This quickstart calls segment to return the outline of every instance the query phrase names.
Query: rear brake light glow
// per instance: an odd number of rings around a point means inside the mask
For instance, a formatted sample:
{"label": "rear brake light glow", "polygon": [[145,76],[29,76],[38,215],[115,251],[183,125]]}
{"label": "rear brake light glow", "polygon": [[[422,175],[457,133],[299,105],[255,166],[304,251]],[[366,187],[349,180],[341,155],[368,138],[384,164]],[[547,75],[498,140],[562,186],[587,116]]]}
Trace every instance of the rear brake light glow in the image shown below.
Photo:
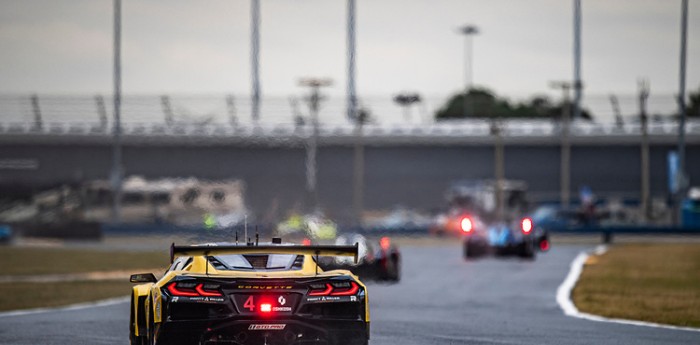
{"label": "rear brake light glow", "polygon": [[333,291],[330,296],[346,296],[355,295],[358,291],[359,290],[359,286],[354,282],[350,282],[350,288],[346,290],[340,291]]}
{"label": "rear brake light glow", "polygon": [[317,290],[309,292],[309,296],[326,296],[330,294],[333,289],[333,287],[332,285],[327,283],[326,286],[327,287],[323,290]]}
{"label": "rear brake light glow", "polygon": [[222,293],[211,287],[212,286],[205,287],[203,283],[198,284],[190,283],[181,283],[173,282],[168,285],[167,289],[173,296],[186,297],[217,297],[222,296]]}
{"label": "rear brake light glow", "polygon": [[380,247],[384,250],[388,250],[390,247],[390,239],[387,237],[382,237],[380,240]]}
{"label": "rear brake light glow", "polygon": [[207,297],[218,296],[222,296],[222,295],[219,291],[213,290],[204,290],[203,285],[205,284],[199,284],[195,289],[196,292],[201,296]]}
{"label": "rear brake light glow", "polygon": [[472,231],[473,229],[473,224],[470,218],[466,217],[461,220],[460,225],[463,232],[468,233]]}
{"label": "rear brake light glow", "polygon": [[260,312],[267,313],[271,312],[272,310],[271,304],[269,303],[262,303],[260,306]]}
{"label": "rear brake light glow", "polygon": [[310,246],[311,244],[311,240],[308,238],[304,238],[302,242],[302,245],[306,246]]}
{"label": "rear brake light glow", "polygon": [[[326,284],[326,288],[323,290],[317,289],[309,292],[309,296],[348,296],[355,295],[359,290],[359,285],[352,281],[347,283],[342,283],[341,282],[342,286],[334,286],[329,283]],[[340,285],[337,282],[336,285]]]}
{"label": "rear brake light glow", "polygon": [[176,282],[172,282],[174,283],[169,284],[167,288],[168,291],[174,296],[192,297],[196,297],[200,296],[196,291],[192,291],[184,290],[179,289]]}
{"label": "rear brake light glow", "polygon": [[550,245],[547,239],[540,241],[540,249],[543,251],[547,251],[549,249]]}
{"label": "rear brake light glow", "polygon": [[533,228],[533,224],[531,219],[529,218],[524,218],[521,222],[521,226],[523,233],[527,234],[531,232]]}

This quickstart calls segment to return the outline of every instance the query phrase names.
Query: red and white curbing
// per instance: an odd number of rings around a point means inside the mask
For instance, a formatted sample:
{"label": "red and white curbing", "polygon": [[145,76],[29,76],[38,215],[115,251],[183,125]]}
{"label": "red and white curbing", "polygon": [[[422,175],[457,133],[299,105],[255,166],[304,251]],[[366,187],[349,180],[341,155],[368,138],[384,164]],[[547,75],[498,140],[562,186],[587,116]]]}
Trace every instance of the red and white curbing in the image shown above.
{"label": "red and white curbing", "polygon": [[[615,323],[629,325],[649,327],[696,332],[700,332],[699,328],[684,327],[667,325],[649,322],[622,319],[608,318],[601,316],[580,312],[576,307],[571,299],[571,293],[577,282],[581,274],[584,265],[590,254],[586,252],[582,252],[571,262],[569,273],[557,290],[556,300],[565,315],[572,317],[594,321]],[[607,250],[607,246],[601,245],[592,250],[594,255],[603,255]]]}

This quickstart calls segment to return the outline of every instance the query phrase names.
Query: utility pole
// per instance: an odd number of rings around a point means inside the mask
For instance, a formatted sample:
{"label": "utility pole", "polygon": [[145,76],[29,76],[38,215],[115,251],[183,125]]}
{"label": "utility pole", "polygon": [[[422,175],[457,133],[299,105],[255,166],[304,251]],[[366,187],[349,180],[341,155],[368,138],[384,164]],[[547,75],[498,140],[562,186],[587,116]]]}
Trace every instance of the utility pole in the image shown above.
{"label": "utility pole", "polygon": [[260,0],[251,0],[251,62],[252,84],[251,114],[254,124],[257,125],[259,120],[260,100],[259,62],[259,44],[260,34],[259,30],[260,22]]}
{"label": "utility pole", "polygon": [[649,94],[649,82],[643,79],[638,82],[640,115],[641,135],[641,211],[643,221],[648,222],[650,217],[650,189],[649,158],[648,118],[646,109],[647,105],[647,101]]}
{"label": "utility pole", "polygon": [[471,105],[467,98],[473,82],[473,72],[472,68],[473,62],[472,35],[473,36],[479,33],[478,27],[474,25],[465,25],[459,28],[459,32],[465,36],[464,56],[465,55],[464,77],[465,91],[463,101],[463,115],[466,119],[472,112]]}
{"label": "utility pole", "polygon": [[560,179],[560,200],[561,206],[565,209],[569,207],[570,197],[570,140],[569,136],[570,128],[570,106],[569,94],[572,87],[571,83],[567,82],[552,82],[550,87],[557,89],[562,89],[563,95],[561,128]]}
{"label": "utility pole", "polygon": [[574,74],[573,88],[574,90],[573,115],[573,119],[579,119],[581,115],[580,105],[582,96],[582,89],[583,85],[581,79],[581,5],[581,0],[574,0]]}
{"label": "utility pole", "polygon": [[309,98],[308,97],[313,132],[309,137],[306,144],[306,186],[310,208],[314,211],[319,208],[317,186],[317,152],[319,129],[318,113],[321,99],[320,88],[332,85],[331,79],[308,78],[300,80],[299,85],[302,86],[310,87],[311,91]]}
{"label": "utility pole", "polygon": [[119,222],[121,214],[122,178],[122,159],[121,136],[121,116],[120,112],[121,106],[121,0],[114,0],[114,69],[113,73],[114,83],[114,93],[113,97],[114,103],[113,145],[113,159],[110,178],[113,192],[113,200],[112,217],[114,222]]}
{"label": "utility pole", "polygon": [[685,139],[686,107],[685,100],[686,94],[686,67],[687,45],[688,0],[682,0],[681,17],[680,67],[679,70],[679,119],[678,148],[679,166],[677,179],[679,187],[675,199],[675,203],[677,210],[675,213],[676,224],[680,223],[681,216],[680,214],[681,210],[680,204],[685,193],[687,183],[686,179],[685,154]]}

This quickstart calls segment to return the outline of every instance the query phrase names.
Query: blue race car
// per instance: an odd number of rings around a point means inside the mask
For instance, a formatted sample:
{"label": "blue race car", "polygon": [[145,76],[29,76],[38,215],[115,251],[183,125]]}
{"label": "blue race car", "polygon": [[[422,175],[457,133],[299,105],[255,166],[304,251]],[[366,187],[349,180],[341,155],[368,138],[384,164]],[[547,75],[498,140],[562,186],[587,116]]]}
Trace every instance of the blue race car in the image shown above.
{"label": "blue race car", "polygon": [[[474,216],[470,216],[462,219],[461,223],[464,236],[463,247],[463,254],[465,259],[470,259],[489,254],[502,255],[516,255],[523,258],[534,259],[538,249],[544,251],[549,249],[549,242],[547,234],[542,229],[535,226],[531,218],[524,218],[517,222],[499,222],[489,225],[485,225]],[[480,226],[474,226],[478,224],[483,224]]]}

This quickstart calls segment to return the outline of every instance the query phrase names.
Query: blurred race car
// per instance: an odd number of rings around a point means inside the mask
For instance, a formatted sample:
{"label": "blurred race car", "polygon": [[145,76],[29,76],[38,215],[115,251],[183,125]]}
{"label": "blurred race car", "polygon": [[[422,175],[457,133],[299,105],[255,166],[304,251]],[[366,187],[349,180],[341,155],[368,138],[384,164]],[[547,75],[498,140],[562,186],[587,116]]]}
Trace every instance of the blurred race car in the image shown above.
{"label": "blurred race car", "polygon": [[363,279],[396,282],[400,281],[401,256],[398,247],[392,244],[389,237],[383,237],[376,241],[371,241],[361,234],[353,233],[340,235],[336,240],[335,245],[358,245],[358,262],[354,263],[349,257],[342,257],[322,258],[321,265],[324,269],[344,269],[349,270]]}
{"label": "blurred race car", "polygon": [[354,275],[346,270],[323,271],[316,263],[319,256],[349,256],[357,259],[358,246],[321,245],[307,246],[281,244],[278,238],[270,244],[223,244],[171,246],[171,265],[160,280],[150,273],[131,275],[131,282],[140,284],[133,286],[130,314],[130,344],[185,344],[198,345],[235,344],[239,345],[258,344],[369,344],[369,309],[366,286]]}
{"label": "blurred race car", "polygon": [[524,258],[534,259],[538,250],[545,251],[549,249],[549,241],[547,233],[535,226],[531,218],[524,218],[517,222],[503,223],[505,222],[496,223],[490,226],[474,226],[481,223],[476,216],[467,216],[462,219],[461,224],[461,228],[464,235],[463,246],[463,255],[466,259],[470,259],[492,253],[498,255],[517,255]]}

